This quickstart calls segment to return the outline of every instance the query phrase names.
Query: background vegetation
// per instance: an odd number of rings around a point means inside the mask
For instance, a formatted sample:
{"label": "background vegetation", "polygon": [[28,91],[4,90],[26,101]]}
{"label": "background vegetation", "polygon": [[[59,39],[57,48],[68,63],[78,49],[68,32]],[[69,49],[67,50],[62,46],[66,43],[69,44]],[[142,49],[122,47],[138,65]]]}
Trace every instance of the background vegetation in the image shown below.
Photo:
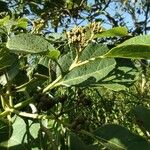
{"label": "background vegetation", "polygon": [[6,0],[0,2],[0,94],[1,98],[0,111],[0,149],[20,150],[21,149],[28,150],[32,149],[43,150],[103,150],[150,150],[150,118],[149,101],[150,95],[149,88],[150,84],[149,77],[150,76],[148,59],[150,59],[150,36],[148,35],[150,28],[149,20],[150,12],[150,2],[147,0],[88,0],[29,0]]}

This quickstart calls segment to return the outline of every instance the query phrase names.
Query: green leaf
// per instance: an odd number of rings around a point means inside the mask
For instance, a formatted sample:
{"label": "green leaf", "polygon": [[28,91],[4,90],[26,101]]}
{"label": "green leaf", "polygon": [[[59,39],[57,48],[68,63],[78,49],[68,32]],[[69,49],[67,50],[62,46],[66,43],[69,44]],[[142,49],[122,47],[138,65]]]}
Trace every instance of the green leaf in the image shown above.
{"label": "green leaf", "polygon": [[9,124],[9,122],[5,120],[6,121],[0,120],[0,143],[9,139],[9,138],[12,133],[12,128]]}
{"label": "green leaf", "polygon": [[2,19],[0,19],[0,26],[5,26],[6,22],[7,24],[10,19],[10,16],[7,16]]}
{"label": "green leaf", "polygon": [[108,50],[107,46],[101,44],[97,44],[94,43],[90,44],[82,51],[82,52],[79,58],[80,61],[84,61],[92,58],[96,58],[102,55],[103,55],[109,51],[109,48]]}
{"label": "green leaf", "polygon": [[19,72],[19,64],[16,58],[15,61],[10,67],[7,67],[7,70],[5,67],[5,71],[6,75],[7,73],[8,79],[6,79],[6,78],[5,74],[2,74],[0,77],[0,84],[3,85],[7,84],[7,80],[9,80],[10,81],[12,81]]}
{"label": "green leaf", "polygon": [[116,91],[124,90],[133,84],[138,78],[139,74],[137,69],[132,61],[128,59],[118,58],[116,60],[117,63],[115,69],[114,69],[104,78],[98,82],[96,86],[103,86],[111,90]]}
{"label": "green leaf", "polygon": [[0,70],[1,70],[12,65],[17,59],[17,55],[10,53],[6,50],[2,50],[1,48],[0,53]]}
{"label": "green leaf", "polygon": [[31,53],[41,53],[45,52],[49,50],[49,51],[54,50],[54,48],[45,38],[35,35],[30,34],[26,34],[22,33],[24,34],[20,34],[10,38],[7,43],[6,45],[7,47],[8,48],[13,52]]}
{"label": "green leaf", "polygon": [[78,136],[74,134],[71,134],[70,137],[70,146],[71,150],[98,150],[101,148],[99,146],[95,145],[87,145],[83,142],[82,142]]}
{"label": "green leaf", "polygon": [[150,59],[150,35],[144,35],[140,36],[134,37],[124,42],[116,47],[112,49],[107,53],[103,56],[106,57],[116,57],[127,58],[144,59]]}
{"label": "green leaf", "polygon": [[48,57],[53,60],[57,60],[60,55],[60,51],[55,49],[54,49],[50,51],[49,51],[47,55],[47,57]]}
{"label": "green leaf", "polygon": [[93,37],[98,38],[108,37],[121,36],[127,36],[128,35],[128,31],[127,28],[123,27],[117,27],[110,29],[102,32],[102,33],[95,34],[95,36]]}
{"label": "green leaf", "polygon": [[48,68],[49,67],[49,63],[50,59],[48,57],[44,56],[40,57],[38,64],[42,65]]}
{"label": "green leaf", "polygon": [[0,36],[7,35],[7,30],[4,26],[0,26]]}
{"label": "green leaf", "polygon": [[[40,142],[39,134],[40,124],[38,123],[33,123],[33,121],[29,120],[23,120],[22,118],[18,117],[17,116],[14,120],[13,127],[12,125],[13,129],[12,136],[10,133],[9,139],[5,140],[7,141],[2,141],[0,144],[0,149],[8,149],[21,150],[19,149],[25,150],[29,149],[34,148],[40,149],[40,145],[41,141]],[[9,130],[9,129],[10,128],[6,129]]]}
{"label": "green leaf", "polygon": [[147,130],[150,134],[150,109],[146,108],[142,106],[136,106],[136,107],[132,109],[132,113],[134,114],[136,120],[139,125],[139,127],[144,127],[146,131]]}
{"label": "green leaf", "polygon": [[64,77],[61,82],[57,84],[61,85],[70,86],[74,85],[78,85],[80,84],[82,86],[88,85],[99,81],[101,79],[105,77],[115,66],[115,64],[116,64],[114,59],[96,59],[94,60],[89,62],[85,64],[80,66],[73,69],[67,74]]}
{"label": "green leaf", "polygon": [[109,125],[105,125],[97,129],[94,133],[94,134],[98,140],[104,144],[108,149],[113,150],[143,150],[149,150],[150,148],[150,144],[147,140],[142,137],[132,133],[127,129],[119,125],[107,124]]}
{"label": "green leaf", "polygon": [[18,19],[16,24],[18,27],[26,29],[28,25],[28,19],[26,18],[22,18]]}
{"label": "green leaf", "polygon": [[[62,68],[63,73],[65,73],[69,71],[69,67],[70,67],[74,59],[74,57],[72,53],[73,52],[68,52],[68,53],[62,56],[58,59],[58,62],[61,66],[61,70]],[[60,68],[57,66],[56,70],[57,78],[61,73]]]}
{"label": "green leaf", "polygon": [[98,85],[96,86],[102,86],[110,90],[115,91],[123,91],[127,89],[127,88],[124,84],[116,83],[105,83],[107,84],[103,83],[105,84],[101,83],[100,85],[96,84]]}

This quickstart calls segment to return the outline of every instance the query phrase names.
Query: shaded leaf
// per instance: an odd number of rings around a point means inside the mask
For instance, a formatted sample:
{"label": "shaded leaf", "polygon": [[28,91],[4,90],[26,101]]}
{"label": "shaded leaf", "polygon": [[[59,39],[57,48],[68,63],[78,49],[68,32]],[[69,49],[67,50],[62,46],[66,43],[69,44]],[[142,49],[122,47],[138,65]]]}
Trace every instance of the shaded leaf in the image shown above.
{"label": "shaded leaf", "polygon": [[98,150],[101,148],[99,146],[95,145],[86,145],[85,143],[81,141],[77,135],[73,134],[71,134],[70,137],[70,146],[71,150]]}
{"label": "shaded leaf", "polygon": [[0,70],[1,70],[12,65],[17,59],[17,55],[10,53],[6,50],[0,50]]}
{"label": "shaded leaf", "polygon": [[7,43],[6,45],[8,49],[9,48],[12,52],[32,53],[42,53],[47,51],[54,50],[54,48],[47,40],[42,37],[35,35],[30,34],[26,34],[22,33],[24,34],[20,34],[10,38]]}
{"label": "shaded leaf", "polygon": [[134,114],[136,120],[140,127],[142,126],[143,127],[150,133],[150,109],[146,108],[142,106],[136,106],[136,107],[132,109],[132,113]]}
{"label": "shaded leaf", "polygon": [[[58,63],[61,65],[61,70],[62,68],[63,73],[65,73],[69,71],[69,67],[70,67],[74,59],[74,57],[72,53],[73,52],[68,52],[68,53],[64,55],[58,59]],[[58,68],[57,66],[56,71],[57,76],[59,76],[61,73],[59,66]]]}
{"label": "shaded leaf", "polygon": [[7,35],[7,30],[4,26],[0,26],[0,36]]}
{"label": "shaded leaf", "polygon": [[50,59],[48,57],[44,56],[40,57],[38,64],[42,65],[48,68],[49,67],[49,63]]}
{"label": "shaded leaf", "polygon": [[95,136],[96,134],[98,141],[99,139],[101,143],[102,141],[108,149],[113,150],[140,150],[144,149],[145,150],[149,150],[150,148],[150,143],[145,139],[142,137],[132,133],[127,129],[119,125],[111,124],[107,124],[109,125],[105,125],[97,129],[94,133]]}
{"label": "shaded leaf", "polygon": [[104,78],[97,83],[97,86],[103,86],[111,90],[116,91],[124,90],[133,84],[138,78],[138,76],[139,74],[137,69],[131,60],[127,59],[119,58],[120,59],[116,59],[116,61],[117,63],[115,68]]}
{"label": "shaded leaf", "polygon": [[[8,77],[8,81],[12,81],[19,72],[19,64],[17,60],[17,58],[14,63],[9,67],[5,68],[5,73],[6,73]],[[4,85],[7,84],[7,80],[5,74],[2,74],[0,77],[0,84]]]}
{"label": "shaded leaf", "polygon": [[0,120],[0,143],[4,141],[8,140],[12,133],[12,129],[11,124],[10,126],[8,121],[6,121]]}

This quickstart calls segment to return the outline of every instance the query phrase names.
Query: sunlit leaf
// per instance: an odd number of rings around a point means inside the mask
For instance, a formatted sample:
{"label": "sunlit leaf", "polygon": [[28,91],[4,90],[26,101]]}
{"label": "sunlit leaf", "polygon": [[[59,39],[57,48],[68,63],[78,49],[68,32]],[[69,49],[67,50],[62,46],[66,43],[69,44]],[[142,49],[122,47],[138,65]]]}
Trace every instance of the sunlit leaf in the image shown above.
{"label": "sunlit leaf", "polygon": [[[40,150],[40,141],[41,143],[39,136],[38,138],[39,134],[40,124],[38,123],[32,123],[34,122],[30,120],[26,120],[26,121],[19,117],[15,118],[17,119],[14,119],[13,127],[13,131],[12,134],[9,134],[9,138],[6,140],[1,142],[0,145],[0,149],[10,149],[21,150],[19,149],[25,150],[33,148],[39,148]],[[10,128],[6,129],[9,130],[9,129]],[[29,130],[26,130],[27,129]]]}
{"label": "sunlit leaf", "polygon": [[144,35],[140,36],[134,37],[124,42],[116,47],[115,47],[109,51],[109,52],[104,55],[104,57],[116,57],[127,58],[144,59],[150,59],[150,35]]}
{"label": "sunlit leaf", "polygon": [[115,66],[115,64],[116,64],[114,59],[97,59],[95,60],[80,66],[73,69],[67,74],[66,75],[59,84],[62,85],[69,86],[73,85],[77,85],[81,84],[83,86],[91,84],[97,82],[101,79],[105,77]]}
{"label": "sunlit leaf", "polygon": [[10,38],[6,44],[6,45],[10,50],[10,51],[14,52],[31,53],[41,53],[45,52],[49,50],[49,51],[54,50],[54,48],[47,40],[42,37],[36,35],[28,34],[20,34]]}
{"label": "sunlit leaf", "polygon": [[94,37],[97,38],[109,37],[122,36],[127,36],[128,35],[128,31],[127,28],[123,27],[117,27],[110,29],[97,34],[96,33]]}

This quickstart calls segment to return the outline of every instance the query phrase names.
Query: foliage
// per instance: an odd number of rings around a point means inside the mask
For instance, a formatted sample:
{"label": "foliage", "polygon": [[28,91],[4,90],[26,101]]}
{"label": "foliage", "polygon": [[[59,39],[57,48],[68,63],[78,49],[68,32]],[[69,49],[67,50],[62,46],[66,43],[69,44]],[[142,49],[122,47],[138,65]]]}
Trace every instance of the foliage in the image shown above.
{"label": "foliage", "polygon": [[[0,34],[0,97],[1,101],[0,110],[0,149],[25,149],[48,149],[74,150],[78,149],[93,150],[103,149],[118,150],[150,150],[149,136],[150,128],[150,113],[148,100],[150,96],[148,89],[149,83],[146,75],[149,73],[145,61],[139,59],[149,59],[150,39],[149,35],[138,35],[137,26],[133,29],[129,29],[133,34],[129,33],[126,27],[116,26],[116,22],[121,25],[122,21],[117,21],[110,16],[106,10],[111,1],[96,1],[93,5],[81,0],[73,1],[74,0],[52,2],[51,0],[44,0],[42,1],[20,1],[6,2],[0,1]],[[94,19],[102,14],[106,14],[105,15],[113,25],[111,29],[104,29],[104,20]],[[114,6],[122,4],[127,8],[135,12],[128,1],[114,3]],[[87,25],[79,26],[78,21],[84,19],[89,21]],[[56,33],[47,32],[46,26],[60,32]],[[75,27],[71,28],[70,23],[74,20]],[[147,24],[143,28],[146,34],[147,28]],[[88,16],[81,14],[85,12],[89,13]],[[27,15],[27,18],[23,17],[23,13]],[[29,19],[33,16],[35,20]],[[1,8],[5,5],[5,10]],[[64,23],[67,19],[68,23]],[[50,21],[51,25],[48,25]]]}

